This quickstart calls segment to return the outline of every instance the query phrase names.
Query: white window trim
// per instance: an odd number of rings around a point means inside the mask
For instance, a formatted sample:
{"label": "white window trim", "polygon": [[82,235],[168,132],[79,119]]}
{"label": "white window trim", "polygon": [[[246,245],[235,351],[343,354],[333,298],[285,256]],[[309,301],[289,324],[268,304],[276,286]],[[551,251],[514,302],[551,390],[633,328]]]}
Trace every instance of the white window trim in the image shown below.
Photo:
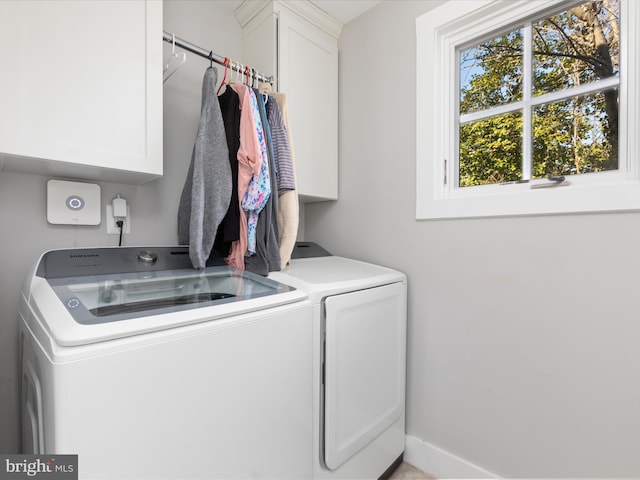
{"label": "white window trim", "polygon": [[621,34],[620,63],[625,75],[620,78],[619,95],[620,101],[619,170],[571,176],[567,178],[572,185],[531,190],[531,184],[497,185],[457,188],[452,181],[444,182],[445,176],[450,180],[456,178],[456,111],[458,88],[456,48],[490,32],[503,30],[518,21],[573,2],[553,0],[451,0],[416,19],[416,219],[454,218],[640,210],[640,104],[640,96],[636,92],[640,85],[640,33],[633,27],[640,24],[640,3],[633,0],[621,0]]}

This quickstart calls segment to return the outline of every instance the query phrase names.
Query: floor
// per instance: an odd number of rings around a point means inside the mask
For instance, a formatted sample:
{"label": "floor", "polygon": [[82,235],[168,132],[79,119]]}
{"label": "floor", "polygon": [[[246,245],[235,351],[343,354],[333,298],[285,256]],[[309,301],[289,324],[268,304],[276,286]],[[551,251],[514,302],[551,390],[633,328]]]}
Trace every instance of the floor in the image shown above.
{"label": "floor", "polygon": [[437,477],[432,476],[405,462],[403,462],[393,473],[389,478],[389,480],[435,480]]}

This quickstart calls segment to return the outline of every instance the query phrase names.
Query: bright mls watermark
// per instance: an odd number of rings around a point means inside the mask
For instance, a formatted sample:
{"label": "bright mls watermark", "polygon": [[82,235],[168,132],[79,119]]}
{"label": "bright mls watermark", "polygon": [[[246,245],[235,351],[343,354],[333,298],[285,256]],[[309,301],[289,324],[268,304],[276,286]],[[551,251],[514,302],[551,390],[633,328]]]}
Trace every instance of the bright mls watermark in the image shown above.
{"label": "bright mls watermark", "polygon": [[0,480],[36,479],[45,478],[52,480],[78,480],[78,455],[0,455]]}

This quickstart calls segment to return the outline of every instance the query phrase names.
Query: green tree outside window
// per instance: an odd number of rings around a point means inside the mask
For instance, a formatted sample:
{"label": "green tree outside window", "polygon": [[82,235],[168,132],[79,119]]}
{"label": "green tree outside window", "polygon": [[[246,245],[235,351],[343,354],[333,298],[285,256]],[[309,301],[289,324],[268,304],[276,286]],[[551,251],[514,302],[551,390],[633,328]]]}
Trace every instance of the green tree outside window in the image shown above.
{"label": "green tree outside window", "polygon": [[459,52],[459,113],[459,187],[544,178],[550,175],[573,175],[618,169],[618,88],[610,83],[602,87],[598,82],[619,76],[619,0],[599,0],[587,2],[521,26]]}

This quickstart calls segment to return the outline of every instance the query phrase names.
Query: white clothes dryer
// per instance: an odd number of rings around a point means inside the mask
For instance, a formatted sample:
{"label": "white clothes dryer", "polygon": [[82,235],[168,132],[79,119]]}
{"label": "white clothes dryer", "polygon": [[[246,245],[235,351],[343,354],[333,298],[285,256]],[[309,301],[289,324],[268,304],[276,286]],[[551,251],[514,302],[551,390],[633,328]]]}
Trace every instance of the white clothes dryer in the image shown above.
{"label": "white clothes dryer", "polygon": [[395,270],[363,262],[331,255],[315,244],[300,242],[296,245],[290,266],[282,271],[270,274],[270,278],[307,292],[313,305],[313,377],[314,479],[366,479],[387,478],[402,461],[405,442],[406,303],[406,276]]}
{"label": "white clothes dryer", "polygon": [[312,307],[304,292],[269,279],[221,266],[211,266],[199,271],[191,268],[187,247],[117,248],[54,250],[43,254],[26,282],[20,303],[21,333],[23,453],[48,454],[78,454],[79,479],[180,479],[287,478],[299,480],[312,477],[312,355]]}

